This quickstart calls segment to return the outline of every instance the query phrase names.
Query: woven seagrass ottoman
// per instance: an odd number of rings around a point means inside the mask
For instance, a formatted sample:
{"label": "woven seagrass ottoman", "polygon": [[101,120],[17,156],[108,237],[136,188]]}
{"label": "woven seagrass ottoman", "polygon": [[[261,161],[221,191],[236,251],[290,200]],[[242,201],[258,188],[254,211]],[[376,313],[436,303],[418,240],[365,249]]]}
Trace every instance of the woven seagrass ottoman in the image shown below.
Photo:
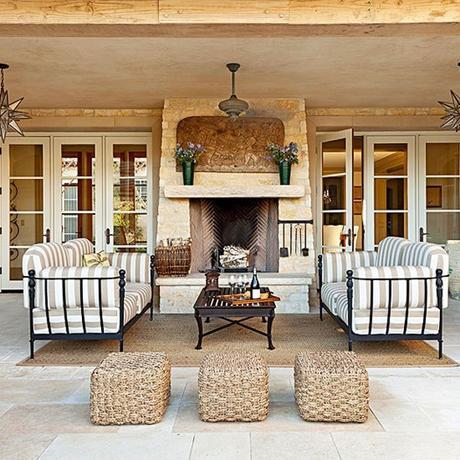
{"label": "woven seagrass ottoman", "polygon": [[199,415],[201,420],[209,422],[230,421],[242,421],[247,422],[262,421],[267,417],[269,410],[269,381],[268,366],[259,353],[245,352],[232,352],[230,353],[210,353],[205,356],[200,367],[198,379],[199,405]]}
{"label": "woven seagrass ottoman", "polygon": [[367,371],[353,352],[339,351],[335,352],[307,352],[296,354],[294,371],[295,387],[295,397],[300,415],[304,420],[311,421],[340,422],[364,422],[368,419],[369,401],[369,388]]}
{"label": "woven seagrass ottoman", "polygon": [[149,353],[128,353],[112,353],[104,359],[91,375],[90,393],[90,418],[93,423],[99,425],[150,424],[158,423],[164,414],[169,403],[170,391],[170,378],[171,366],[166,354],[153,352]]}

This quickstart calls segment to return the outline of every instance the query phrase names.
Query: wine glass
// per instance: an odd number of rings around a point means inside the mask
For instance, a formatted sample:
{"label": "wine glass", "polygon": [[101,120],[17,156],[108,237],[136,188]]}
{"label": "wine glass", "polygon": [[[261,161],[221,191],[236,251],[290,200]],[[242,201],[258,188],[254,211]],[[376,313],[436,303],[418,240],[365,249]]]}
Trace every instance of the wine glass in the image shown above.
{"label": "wine glass", "polygon": [[242,275],[239,275],[238,277],[237,286],[238,284],[239,293],[242,293],[243,288],[245,284],[244,285],[244,280]]}
{"label": "wine glass", "polygon": [[229,280],[229,285],[231,290],[231,294],[235,293],[234,292],[235,287],[236,283],[236,279],[235,275],[231,274]]}

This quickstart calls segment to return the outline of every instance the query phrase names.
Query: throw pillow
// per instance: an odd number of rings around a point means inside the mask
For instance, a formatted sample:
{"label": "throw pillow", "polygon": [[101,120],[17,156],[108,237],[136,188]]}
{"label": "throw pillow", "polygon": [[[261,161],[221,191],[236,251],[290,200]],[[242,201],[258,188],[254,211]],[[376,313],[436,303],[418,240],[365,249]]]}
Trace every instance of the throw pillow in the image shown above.
{"label": "throw pillow", "polygon": [[101,251],[97,253],[86,254],[82,256],[83,260],[82,261],[82,265],[85,267],[91,267],[100,266],[109,267],[110,265],[109,260],[107,254],[103,251]]}

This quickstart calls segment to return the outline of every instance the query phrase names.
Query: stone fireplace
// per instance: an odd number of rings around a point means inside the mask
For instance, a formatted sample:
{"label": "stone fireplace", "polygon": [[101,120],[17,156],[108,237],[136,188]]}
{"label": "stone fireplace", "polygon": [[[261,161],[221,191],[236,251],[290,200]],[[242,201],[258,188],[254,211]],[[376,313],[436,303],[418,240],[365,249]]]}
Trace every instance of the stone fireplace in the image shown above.
{"label": "stone fireplace", "polygon": [[[277,312],[309,312],[308,289],[315,270],[315,257],[313,239],[313,227],[310,223],[306,229],[306,244],[309,250],[308,256],[290,252],[288,257],[279,257],[282,230],[277,221],[305,221],[312,217],[306,125],[305,103],[303,99],[259,99],[249,100],[250,110],[247,117],[257,117],[280,120],[284,130],[284,142],[296,142],[301,152],[298,165],[293,166],[290,186],[280,186],[278,173],[272,167],[267,168],[262,159],[260,168],[253,165],[246,171],[234,167],[222,151],[220,157],[225,163],[225,169],[219,172],[212,171],[212,164],[206,163],[206,167],[196,172],[194,186],[182,186],[182,176],[174,157],[178,126],[187,117],[221,117],[217,99],[198,99],[178,98],[166,100],[163,112],[162,131],[162,152],[160,162],[160,191],[157,224],[157,241],[179,237],[192,238],[192,262],[191,273],[185,278],[159,278],[160,311],[171,313],[192,313],[194,302],[204,284],[204,274],[200,271],[210,267],[212,251],[217,247],[220,251],[226,243],[233,243],[255,252],[255,262],[260,274],[261,283],[270,287],[283,300],[277,304]],[[220,284],[227,285],[229,276],[226,272],[220,276]]]}
{"label": "stone fireplace", "polygon": [[211,199],[190,199],[191,236],[192,240],[192,272],[199,272],[211,268],[215,260],[215,250],[221,255],[225,247],[230,245],[240,247],[250,252],[251,265],[255,266],[260,272],[278,272],[279,265],[278,234],[278,200],[271,198],[225,198]]}

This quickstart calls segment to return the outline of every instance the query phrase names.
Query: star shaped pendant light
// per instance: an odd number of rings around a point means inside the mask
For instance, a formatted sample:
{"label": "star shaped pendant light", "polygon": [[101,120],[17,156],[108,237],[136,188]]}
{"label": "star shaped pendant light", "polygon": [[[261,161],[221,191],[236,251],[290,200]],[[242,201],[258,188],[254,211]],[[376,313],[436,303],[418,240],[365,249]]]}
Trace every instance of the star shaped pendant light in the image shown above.
{"label": "star shaped pendant light", "polygon": [[451,90],[450,92],[452,101],[450,102],[443,102],[439,101],[439,104],[443,107],[446,112],[446,115],[442,116],[443,124],[440,126],[443,128],[455,129],[456,132],[460,131],[460,96]]}
{"label": "star shaped pendant light", "polygon": [[23,136],[23,133],[17,122],[24,119],[29,119],[30,117],[27,113],[17,110],[23,99],[22,98],[10,103],[9,98],[8,91],[4,89],[4,71],[10,67],[6,64],[0,64],[1,79],[0,94],[0,137],[2,142],[5,141],[8,131],[14,131]]}

